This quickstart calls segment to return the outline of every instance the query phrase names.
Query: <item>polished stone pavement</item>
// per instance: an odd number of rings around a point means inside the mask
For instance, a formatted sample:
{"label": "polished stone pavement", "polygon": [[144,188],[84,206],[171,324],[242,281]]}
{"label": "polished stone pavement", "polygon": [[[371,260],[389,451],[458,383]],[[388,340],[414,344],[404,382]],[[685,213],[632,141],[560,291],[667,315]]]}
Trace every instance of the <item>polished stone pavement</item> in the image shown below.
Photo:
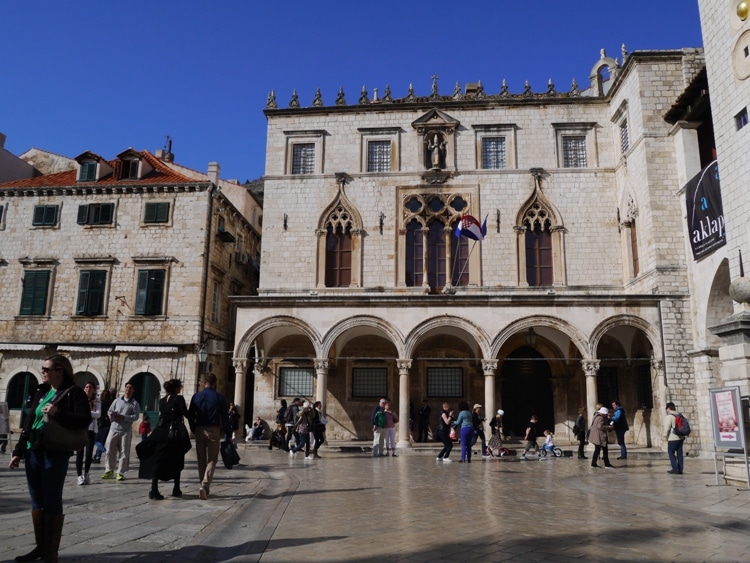
{"label": "polished stone pavement", "polygon": [[[517,457],[458,463],[458,451],[454,448],[452,463],[436,462],[433,448],[417,454],[378,458],[355,448],[320,451],[325,458],[311,461],[276,450],[241,448],[242,464],[231,470],[219,469],[208,501],[199,501],[194,450],[189,454],[183,478],[183,498],[148,501],[148,482],[137,480],[137,458],[125,482],[101,481],[102,466],[94,466],[91,486],[77,487],[72,463],[64,494],[66,519],[60,554],[61,561],[217,562],[362,561],[666,561],[748,561],[750,557],[750,491],[716,485],[713,460],[687,458],[685,475],[669,476],[666,455],[635,454],[612,470],[590,468],[589,461],[567,458],[522,461]],[[0,457],[0,558],[8,560],[29,550],[33,542],[24,470],[6,470],[8,455]],[[161,491],[168,495],[172,485],[164,484]]]}

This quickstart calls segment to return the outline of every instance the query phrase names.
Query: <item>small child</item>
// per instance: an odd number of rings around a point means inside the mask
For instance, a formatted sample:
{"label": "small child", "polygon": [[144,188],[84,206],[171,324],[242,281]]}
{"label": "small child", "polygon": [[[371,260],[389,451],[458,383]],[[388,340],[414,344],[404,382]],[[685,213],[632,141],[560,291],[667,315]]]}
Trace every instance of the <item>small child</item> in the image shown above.
{"label": "small child", "polygon": [[554,437],[553,433],[549,430],[544,430],[545,441],[542,448],[548,453],[552,453],[554,445]]}
{"label": "small child", "polygon": [[142,420],[139,425],[139,433],[141,437],[141,441],[144,441],[151,432],[151,428],[150,421],[147,414],[145,412],[142,417]]}

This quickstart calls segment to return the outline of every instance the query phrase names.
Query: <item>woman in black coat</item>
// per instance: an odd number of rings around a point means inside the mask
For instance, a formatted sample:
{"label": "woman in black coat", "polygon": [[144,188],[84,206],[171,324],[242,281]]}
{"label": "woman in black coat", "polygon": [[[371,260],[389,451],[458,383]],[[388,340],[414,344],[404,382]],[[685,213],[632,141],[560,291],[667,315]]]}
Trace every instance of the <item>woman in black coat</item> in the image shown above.
{"label": "woman in black coat", "polygon": [[27,481],[32,503],[32,519],[37,546],[28,554],[16,557],[16,561],[32,561],[41,557],[50,562],[58,562],[58,552],[64,519],[62,500],[63,488],[72,451],[58,442],[49,439],[51,434],[44,438],[44,429],[49,420],[53,420],[66,429],[83,431],[91,422],[89,401],[83,390],[74,384],[72,367],[68,358],[60,355],[52,355],[45,360],[41,369],[43,382],[39,387],[33,400],[20,437],[8,467],[13,470],[19,466],[20,460],[24,459]]}
{"label": "woman in black coat", "polygon": [[[139,478],[151,479],[151,488],[149,492],[149,499],[158,500],[163,500],[164,496],[160,494],[158,487],[158,481],[174,481],[172,496],[178,497],[182,495],[180,488],[180,478],[184,465],[185,454],[191,447],[188,433],[183,420],[189,413],[184,399],[180,393],[183,387],[180,380],[173,379],[165,382],[163,386],[167,394],[159,400],[159,409],[160,415],[156,427],[146,440],[140,443],[136,448],[140,461]],[[171,427],[178,430],[173,438],[169,437]]]}

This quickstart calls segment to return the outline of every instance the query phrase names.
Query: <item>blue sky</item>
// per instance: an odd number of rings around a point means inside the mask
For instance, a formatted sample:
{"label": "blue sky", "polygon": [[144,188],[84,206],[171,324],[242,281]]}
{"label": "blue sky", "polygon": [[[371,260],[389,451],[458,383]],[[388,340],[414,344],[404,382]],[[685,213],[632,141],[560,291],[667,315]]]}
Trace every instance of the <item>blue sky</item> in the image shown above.
{"label": "blue sky", "polygon": [[326,105],[332,105],[341,86],[350,104],[356,103],[362,86],[382,92],[389,83],[394,97],[404,97],[411,82],[418,95],[429,95],[432,75],[439,76],[439,93],[449,95],[457,83],[482,81],[487,93],[497,93],[504,77],[511,92],[521,92],[526,79],[535,91],[544,91],[550,77],[559,91],[567,91],[574,76],[583,87],[601,48],[619,59],[622,42],[631,51],[702,46],[697,0],[535,0],[411,0],[370,2],[273,0],[158,1],[4,0],[0,17],[0,130],[8,136],[5,148],[18,155],[33,146],[72,157],[88,149],[110,159],[129,146],[138,150],[162,148],[169,134],[178,163],[203,171],[210,160],[220,162],[222,178],[253,179],[264,174],[266,120],[263,111],[269,91],[275,90],[280,108],[287,106],[293,89],[298,89],[301,105],[309,106],[318,87]]}

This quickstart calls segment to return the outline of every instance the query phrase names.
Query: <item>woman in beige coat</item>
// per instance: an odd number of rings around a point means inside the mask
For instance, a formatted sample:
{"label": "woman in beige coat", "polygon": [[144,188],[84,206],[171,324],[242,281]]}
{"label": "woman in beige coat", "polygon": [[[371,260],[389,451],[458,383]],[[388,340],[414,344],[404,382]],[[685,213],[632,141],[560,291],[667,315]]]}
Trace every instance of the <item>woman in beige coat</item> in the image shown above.
{"label": "woman in beige coat", "polygon": [[613,430],[609,418],[609,412],[606,407],[602,407],[595,413],[593,422],[590,429],[589,438],[589,442],[595,446],[591,464],[592,467],[597,468],[601,467],[597,463],[601,451],[604,466],[609,468],[613,467],[610,462],[608,456],[608,433]]}

